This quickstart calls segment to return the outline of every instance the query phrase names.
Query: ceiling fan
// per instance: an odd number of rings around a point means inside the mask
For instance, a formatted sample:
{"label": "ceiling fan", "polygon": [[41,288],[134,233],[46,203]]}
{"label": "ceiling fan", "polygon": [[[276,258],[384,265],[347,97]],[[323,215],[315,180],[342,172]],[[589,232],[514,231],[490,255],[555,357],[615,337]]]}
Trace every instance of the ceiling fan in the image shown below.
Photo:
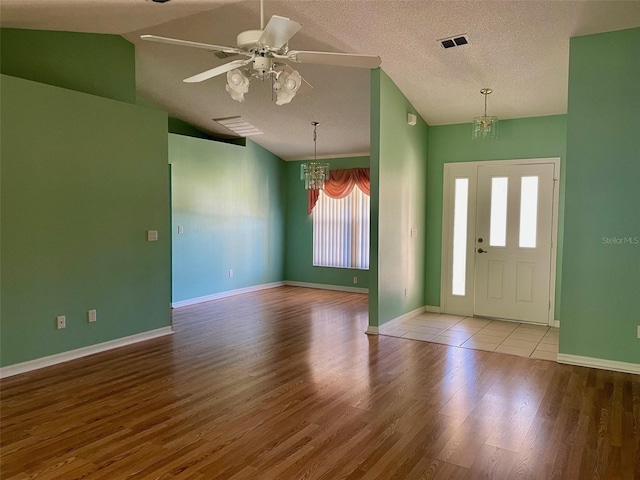
{"label": "ceiling fan", "polygon": [[373,69],[378,67],[381,61],[379,56],[326,52],[289,50],[288,41],[302,28],[299,23],[278,15],[273,15],[265,28],[263,0],[261,0],[261,30],[248,30],[237,35],[237,47],[221,46],[151,35],[141,35],[142,40],[203,49],[221,53],[227,56],[240,55],[248,58],[235,60],[184,79],[188,83],[201,82],[225,73],[227,74],[226,90],[233,99],[240,102],[244,101],[244,94],[248,92],[250,78],[271,79],[273,84],[273,90],[277,97],[276,105],[288,104],[303,84],[309,85],[298,73],[285,62],[315,64]]}

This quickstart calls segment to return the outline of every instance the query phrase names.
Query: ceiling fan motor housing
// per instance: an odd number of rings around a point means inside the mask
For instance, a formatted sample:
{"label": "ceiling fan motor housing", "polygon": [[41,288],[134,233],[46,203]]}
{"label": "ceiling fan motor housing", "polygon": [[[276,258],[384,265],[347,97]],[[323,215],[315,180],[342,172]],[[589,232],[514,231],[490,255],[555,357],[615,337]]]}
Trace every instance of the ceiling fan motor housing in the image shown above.
{"label": "ceiling fan motor housing", "polygon": [[254,58],[253,67],[254,70],[261,74],[265,74],[271,70],[271,64],[272,60],[268,57],[264,56],[258,56]]}
{"label": "ceiling fan motor housing", "polygon": [[237,35],[237,47],[243,50],[250,51],[254,47],[256,47],[263,33],[263,30],[248,30],[241,33]]}

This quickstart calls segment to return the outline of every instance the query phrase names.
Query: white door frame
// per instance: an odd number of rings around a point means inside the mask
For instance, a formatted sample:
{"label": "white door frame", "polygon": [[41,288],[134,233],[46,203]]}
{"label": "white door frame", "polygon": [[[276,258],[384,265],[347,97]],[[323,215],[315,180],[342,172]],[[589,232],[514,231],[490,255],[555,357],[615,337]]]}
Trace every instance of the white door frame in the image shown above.
{"label": "white door frame", "polygon": [[547,324],[551,326],[558,326],[554,318],[555,304],[557,257],[557,240],[558,224],[560,157],[546,158],[486,161],[444,163],[443,186],[442,245],[441,260],[441,293],[440,312],[469,316],[473,315],[473,300],[475,269],[475,241],[467,241],[466,296],[456,298],[450,294],[451,288],[453,225],[453,186],[456,178],[469,178],[469,203],[467,223],[467,238],[475,240],[476,218],[476,209],[477,171],[479,166],[510,165],[554,164],[554,181],[552,215],[550,286],[549,298],[550,302]]}

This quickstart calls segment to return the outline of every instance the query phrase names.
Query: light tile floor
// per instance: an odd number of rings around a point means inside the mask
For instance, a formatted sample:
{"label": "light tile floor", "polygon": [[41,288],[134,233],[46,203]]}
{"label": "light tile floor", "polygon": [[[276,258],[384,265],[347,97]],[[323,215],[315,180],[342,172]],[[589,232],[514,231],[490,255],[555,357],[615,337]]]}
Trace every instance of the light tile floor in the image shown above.
{"label": "light tile floor", "polygon": [[499,352],[521,356],[555,361],[558,351],[559,329],[545,326],[442,314],[432,313],[424,313],[409,319],[387,325],[383,325],[380,329],[380,334],[384,335],[432,342],[473,349]]}

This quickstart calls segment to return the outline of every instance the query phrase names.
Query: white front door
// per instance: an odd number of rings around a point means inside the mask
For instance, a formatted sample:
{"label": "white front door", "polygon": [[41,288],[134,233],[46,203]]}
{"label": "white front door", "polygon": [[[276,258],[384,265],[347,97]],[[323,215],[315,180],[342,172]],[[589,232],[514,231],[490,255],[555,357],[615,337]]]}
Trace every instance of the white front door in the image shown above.
{"label": "white front door", "polygon": [[478,167],[475,242],[474,315],[485,316],[537,323],[547,323],[550,305],[550,292],[554,174],[554,164],[532,165],[495,165]]}
{"label": "white front door", "polygon": [[441,312],[462,315],[474,315],[553,325],[556,253],[552,243],[555,238],[559,196],[555,187],[558,177],[560,158],[523,160],[450,163],[444,165]]}

